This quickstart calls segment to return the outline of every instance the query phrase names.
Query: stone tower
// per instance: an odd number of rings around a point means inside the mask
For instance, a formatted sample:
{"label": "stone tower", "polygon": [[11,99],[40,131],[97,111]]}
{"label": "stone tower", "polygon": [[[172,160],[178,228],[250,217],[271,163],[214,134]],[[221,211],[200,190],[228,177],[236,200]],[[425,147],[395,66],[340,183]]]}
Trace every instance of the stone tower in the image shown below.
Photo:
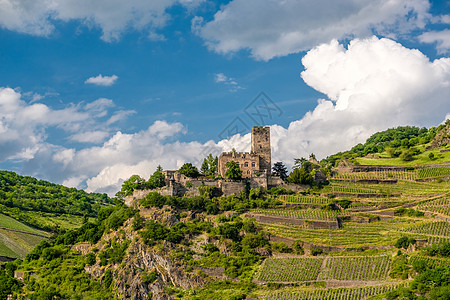
{"label": "stone tower", "polygon": [[258,155],[260,158],[259,168],[261,172],[266,171],[268,175],[271,174],[271,156],[270,131],[270,127],[262,127],[254,126],[251,131],[251,154]]}

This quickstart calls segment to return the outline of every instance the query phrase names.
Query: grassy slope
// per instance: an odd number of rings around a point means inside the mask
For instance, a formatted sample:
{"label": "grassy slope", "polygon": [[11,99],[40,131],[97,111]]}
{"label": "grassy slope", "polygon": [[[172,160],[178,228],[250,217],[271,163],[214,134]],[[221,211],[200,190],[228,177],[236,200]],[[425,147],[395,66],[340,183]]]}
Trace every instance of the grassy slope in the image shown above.
{"label": "grassy slope", "polygon": [[[356,161],[362,165],[369,165],[392,166],[408,166],[425,165],[443,163],[450,161],[450,152],[445,152],[441,153],[440,150],[448,150],[448,147],[442,147],[431,150],[425,150],[425,147],[429,145],[422,145],[419,147],[426,151],[414,157],[415,159],[411,161],[407,162],[403,161],[399,158],[389,158],[386,152],[380,153],[378,154],[380,158],[379,159],[367,158],[364,157],[356,158]],[[434,154],[435,158],[431,160],[429,157],[430,152]]]}
{"label": "grassy slope", "polygon": [[50,233],[32,228],[6,215],[0,214],[0,256],[17,257],[22,258],[46,237],[50,237]]}

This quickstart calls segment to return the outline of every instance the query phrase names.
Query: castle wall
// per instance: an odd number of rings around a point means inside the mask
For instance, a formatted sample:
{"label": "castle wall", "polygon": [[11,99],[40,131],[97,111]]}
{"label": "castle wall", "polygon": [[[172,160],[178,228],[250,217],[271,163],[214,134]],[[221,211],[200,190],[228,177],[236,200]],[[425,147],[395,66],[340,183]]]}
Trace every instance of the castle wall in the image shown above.
{"label": "castle wall", "polygon": [[221,188],[222,192],[225,197],[233,195],[239,195],[241,191],[245,190],[245,182],[243,181],[219,180],[219,188]]}
{"label": "castle wall", "polygon": [[267,176],[261,176],[259,177],[253,177],[249,179],[250,188],[260,188],[266,190],[268,187],[268,180]]}
{"label": "castle wall", "polygon": [[225,166],[227,162],[233,161],[239,164],[239,166],[242,171],[242,177],[247,178],[251,177],[260,172],[260,160],[259,156],[248,153],[241,153],[243,152],[237,153],[230,152],[228,153],[222,153],[219,158],[219,164],[218,168],[219,170],[219,174],[223,177],[225,177],[225,173],[227,170],[226,166]]}

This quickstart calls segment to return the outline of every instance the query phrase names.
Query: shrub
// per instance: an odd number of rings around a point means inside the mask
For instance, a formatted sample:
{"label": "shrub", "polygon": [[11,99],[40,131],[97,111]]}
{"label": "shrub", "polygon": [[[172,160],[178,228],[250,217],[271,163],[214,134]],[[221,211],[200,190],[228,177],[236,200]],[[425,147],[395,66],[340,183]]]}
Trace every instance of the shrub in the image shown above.
{"label": "shrub", "polygon": [[310,250],[311,254],[311,255],[315,256],[319,255],[323,253],[323,251],[320,247],[314,246],[313,247],[312,246]]}

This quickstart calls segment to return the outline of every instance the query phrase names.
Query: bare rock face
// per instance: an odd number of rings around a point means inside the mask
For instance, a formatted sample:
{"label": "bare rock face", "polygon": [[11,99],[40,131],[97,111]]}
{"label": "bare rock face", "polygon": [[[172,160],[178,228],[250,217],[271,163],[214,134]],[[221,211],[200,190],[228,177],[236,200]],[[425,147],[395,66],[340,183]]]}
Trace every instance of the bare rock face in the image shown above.
{"label": "bare rock face", "polygon": [[450,142],[450,124],[448,124],[437,133],[431,145],[431,147],[432,149],[440,147],[445,144],[449,144]]}
{"label": "bare rock face", "polygon": [[[131,230],[131,220],[127,220],[123,229],[116,232],[112,232],[104,236],[94,247],[100,252],[109,248],[113,240],[118,243],[122,243],[127,241],[131,241],[127,249],[123,260],[118,264],[108,264],[102,267],[98,258],[95,265],[85,267],[85,271],[93,276],[103,282],[106,270],[110,270],[113,275],[112,287],[119,299],[159,299],[164,300],[169,298],[164,287],[167,286],[173,286],[185,288],[195,288],[201,286],[206,283],[206,278],[200,276],[196,273],[189,273],[184,271],[185,267],[181,262],[170,257],[171,244],[167,243],[161,244],[154,247],[149,247],[142,242],[137,232]],[[150,280],[148,275],[153,272],[157,274],[156,278]]]}

